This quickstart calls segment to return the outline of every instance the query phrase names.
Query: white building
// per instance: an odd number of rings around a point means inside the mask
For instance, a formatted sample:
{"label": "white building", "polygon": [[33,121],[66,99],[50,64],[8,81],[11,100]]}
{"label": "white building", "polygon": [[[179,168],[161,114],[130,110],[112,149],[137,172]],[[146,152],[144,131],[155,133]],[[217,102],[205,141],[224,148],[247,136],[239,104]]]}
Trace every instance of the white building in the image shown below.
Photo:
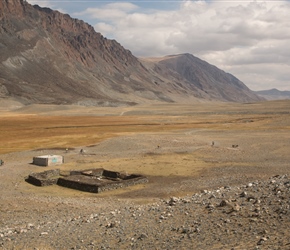
{"label": "white building", "polygon": [[44,156],[39,156],[33,157],[33,164],[41,166],[47,166],[62,165],[60,164],[64,163],[64,157],[60,155],[42,155]]}

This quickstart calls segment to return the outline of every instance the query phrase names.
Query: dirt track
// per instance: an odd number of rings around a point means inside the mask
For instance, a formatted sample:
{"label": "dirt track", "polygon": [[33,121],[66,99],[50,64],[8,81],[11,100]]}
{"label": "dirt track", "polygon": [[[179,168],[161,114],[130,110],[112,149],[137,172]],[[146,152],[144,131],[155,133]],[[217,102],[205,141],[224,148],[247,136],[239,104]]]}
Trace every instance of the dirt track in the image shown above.
{"label": "dirt track", "polygon": [[[0,248],[5,249],[91,249],[115,249],[119,248],[146,249],[169,249],[169,245],[186,249],[194,247],[196,249],[232,249],[228,245],[237,249],[248,249],[249,240],[245,236],[253,233],[253,237],[250,250],[254,245],[262,249],[288,249],[286,240],[289,236],[286,230],[290,219],[287,212],[282,225],[276,223],[272,217],[266,218],[276,232],[278,239],[274,240],[267,248],[257,244],[256,235],[251,230],[240,237],[239,244],[232,237],[228,242],[226,229],[231,230],[236,224],[219,232],[219,242],[211,233],[211,226],[218,224],[218,217],[205,217],[207,204],[200,202],[195,211],[179,202],[175,211],[168,212],[163,200],[167,200],[171,197],[188,197],[190,205],[194,200],[192,195],[203,190],[216,190],[229,185],[233,189],[241,185],[266,180],[271,176],[289,174],[290,125],[289,102],[275,102],[271,105],[267,104],[238,107],[228,106],[210,109],[210,107],[190,108],[179,113],[171,107],[166,115],[166,107],[152,110],[148,109],[123,111],[122,115],[135,115],[136,119],[150,120],[155,127],[144,131],[120,131],[119,135],[84,146],[73,146],[66,154],[64,149],[31,150],[2,154],[1,157],[6,163],[0,167],[1,191]],[[149,177],[149,183],[101,194],[84,193],[59,187],[35,187],[25,182],[25,178],[30,172],[43,171],[43,168],[30,164],[33,156],[44,154],[64,154],[66,163],[60,167],[66,169],[101,167],[113,170],[144,174]],[[198,239],[200,243],[196,245],[193,240],[179,242],[165,236],[168,232],[164,228],[160,218],[162,212],[171,213],[174,217],[173,222],[181,225],[190,220],[185,213],[188,208],[194,218],[192,223],[202,214],[207,223],[203,225],[204,236]],[[262,185],[256,196],[262,195],[267,185]],[[241,223],[250,223],[248,217],[241,216]],[[273,248],[280,238],[282,242],[277,248]],[[113,240],[112,235],[122,240],[119,242]],[[131,221],[133,215],[142,217]],[[81,148],[85,149],[85,154],[79,154]],[[262,222],[254,227],[257,231]],[[286,199],[289,190],[284,190]],[[187,124],[187,127],[180,127],[180,124]],[[136,240],[143,233],[142,240]],[[179,231],[178,236],[185,236]],[[157,130],[155,123],[160,124]],[[152,224],[152,230],[147,226]]]}

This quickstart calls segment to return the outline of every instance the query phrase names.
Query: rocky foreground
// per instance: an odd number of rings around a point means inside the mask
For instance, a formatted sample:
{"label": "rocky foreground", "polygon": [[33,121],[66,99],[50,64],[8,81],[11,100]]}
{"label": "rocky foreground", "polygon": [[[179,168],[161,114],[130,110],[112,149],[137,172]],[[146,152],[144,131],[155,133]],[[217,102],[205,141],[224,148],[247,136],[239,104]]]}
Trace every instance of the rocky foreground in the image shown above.
{"label": "rocky foreground", "polygon": [[95,202],[101,202],[90,198],[83,199],[48,197],[39,203],[47,202],[54,208],[48,207],[49,213],[44,213],[29,211],[23,211],[23,217],[13,218],[13,214],[0,224],[0,249],[272,249],[290,249],[290,235],[289,231],[290,223],[290,178],[286,175],[279,175],[264,181],[256,181],[240,186],[226,186],[213,190],[204,190],[198,193],[184,197],[173,197],[168,200],[159,200],[152,204],[138,205],[123,200],[105,200],[106,206],[101,206]]}

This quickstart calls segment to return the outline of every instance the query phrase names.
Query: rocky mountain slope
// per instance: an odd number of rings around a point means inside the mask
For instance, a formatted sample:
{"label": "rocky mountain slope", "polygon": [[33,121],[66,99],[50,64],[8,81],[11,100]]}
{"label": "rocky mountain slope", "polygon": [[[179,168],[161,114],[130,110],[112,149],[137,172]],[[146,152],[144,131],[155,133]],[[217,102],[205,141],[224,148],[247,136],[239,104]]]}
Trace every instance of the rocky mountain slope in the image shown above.
{"label": "rocky mountain slope", "polygon": [[114,40],[107,39],[100,34],[94,31],[93,27],[80,20],[74,19],[68,15],[46,8],[41,8],[37,5],[33,6],[22,0],[5,0],[0,2],[0,98],[8,98],[16,100],[24,104],[37,103],[71,104],[108,106],[131,105],[139,103],[166,102],[190,102],[200,100],[236,101],[241,102],[257,101],[261,99],[236,78],[203,61],[191,55],[170,56],[159,60],[140,60]]}
{"label": "rocky mountain slope", "polygon": [[162,79],[172,85],[172,88],[182,96],[186,96],[192,93],[198,97],[210,100],[215,100],[245,102],[258,100],[256,95],[244,84],[234,76],[221,70],[214,66],[190,54],[183,54],[179,55],[173,55],[160,58],[146,58],[142,60],[144,64],[151,62],[151,68],[162,77]]}

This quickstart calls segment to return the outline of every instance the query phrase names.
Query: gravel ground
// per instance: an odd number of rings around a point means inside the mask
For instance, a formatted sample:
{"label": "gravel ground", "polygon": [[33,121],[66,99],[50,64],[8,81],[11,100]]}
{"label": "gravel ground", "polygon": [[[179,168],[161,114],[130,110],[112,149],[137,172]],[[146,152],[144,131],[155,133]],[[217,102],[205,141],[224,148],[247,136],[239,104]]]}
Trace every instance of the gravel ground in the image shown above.
{"label": "gravel ground", "polygon": [[[149,183],[123,191],[100,194],[83,193],[59,187],[35,187],[25,182],[25,177],[31,172],[44,170],[31,164],[32,157],[38,154],[65,153],[57,150],[28,151],[8,154],[0,156],[5,160],[5,164],[0,167],[1,187],[0,214],[0,249],[272,249],[290,249],[289,217],[290,193],[289,162],[289,136],[284,131],[268,132],[258,134],[247,132],[247,138],[244,133],[228,132],[212,132],[200,130],[187,130],[182,132],[161,135],[151,134],[125,136],[111,139],[97,145],[86,147],[84,156],[79,154],[80,148],[71,149],[66,155],[67,167],[91,163],[103,166],[127,164],[128,170],[140,162],[144,167],[143,171],[153,163],[166,166],[171,162],[174,167],[203,164],[200,171],[195,174],[187,176],[179,175],[149,176]],[[238,148],[233,148],[231,144],[238,144]],[[212,137],[215,141],[215,145],[211,146]]]}
{"label": "gravel ground", "polygon": [[[2,222],[0,230],[0,245],[2,249],[290,249],[290,243],[289,229],[290,223],[289,217],[290,197],[290,180],[287,175],[273,177],[265,181],[254,181],[245,185],[237,186],[226,186],[213,190],[204,190],[198,193],[183,197],[174,197],[164,200],[160,200],[154,203],[142,205],[134,205],[129,202],[108,199],[97,201],[103,203],[100,208],[94,199],[61,199],[48,197],[42,200],[33,199],[33,203],[46,203],[53,204],[54,208],[48,208],[49,213],[42,212],[42,216],[35,217],[31,214],[31,218],[14,218],[10,221]],[[36,208],[29,212],[35,213]]]}

